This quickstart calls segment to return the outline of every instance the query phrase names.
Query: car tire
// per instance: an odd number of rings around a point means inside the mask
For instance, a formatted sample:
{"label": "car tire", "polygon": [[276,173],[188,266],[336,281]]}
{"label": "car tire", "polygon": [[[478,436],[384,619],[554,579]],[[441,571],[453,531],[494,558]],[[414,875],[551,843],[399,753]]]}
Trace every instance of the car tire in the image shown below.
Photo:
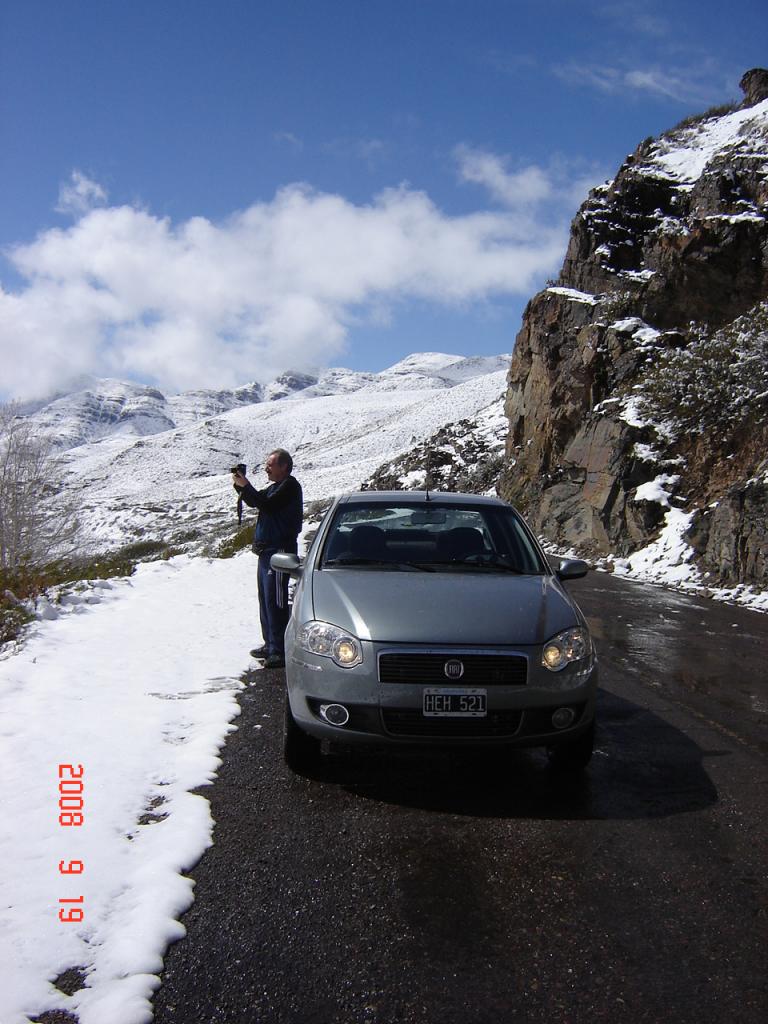
{"label": "car tire", "polygon": [[595,730],[595,723],[593,719],[586,731],[574,739],[549,745],[547,751],[550,766],[557,770],[579,771],[585,768],[589,764],[594,750]]}
{"label": "car tire", "polygon": [[309,735],[298,726],[292,714],[289,700],[286,693],[284,716],[283,743],[283,752],[285,763],[296,774],[308,774],[318,767],[321,755],[321,744],[319,740]]}

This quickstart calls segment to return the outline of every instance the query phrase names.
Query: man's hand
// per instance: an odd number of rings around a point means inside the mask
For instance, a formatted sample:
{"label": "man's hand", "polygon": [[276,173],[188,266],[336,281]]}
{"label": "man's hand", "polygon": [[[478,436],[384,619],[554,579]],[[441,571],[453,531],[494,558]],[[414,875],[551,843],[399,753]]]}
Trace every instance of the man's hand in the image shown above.
{"label": "man's hand", "polygon": [[245,487],[248,482],[247,478],[240,473],[241,472],[233,473],[233,484],[238,487]]}

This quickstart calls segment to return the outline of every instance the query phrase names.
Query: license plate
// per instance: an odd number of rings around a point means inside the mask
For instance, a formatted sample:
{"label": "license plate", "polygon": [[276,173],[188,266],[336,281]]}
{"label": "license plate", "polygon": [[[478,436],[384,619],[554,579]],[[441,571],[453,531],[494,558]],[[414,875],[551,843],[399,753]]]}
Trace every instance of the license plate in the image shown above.
{"label": "license plate", "polygon": [[486,702],[487,690],[475,688],[457,690],[452,688],[424,688],[423,693],[423,715],[430,717],[481,717],[486,716],[487,712]]}

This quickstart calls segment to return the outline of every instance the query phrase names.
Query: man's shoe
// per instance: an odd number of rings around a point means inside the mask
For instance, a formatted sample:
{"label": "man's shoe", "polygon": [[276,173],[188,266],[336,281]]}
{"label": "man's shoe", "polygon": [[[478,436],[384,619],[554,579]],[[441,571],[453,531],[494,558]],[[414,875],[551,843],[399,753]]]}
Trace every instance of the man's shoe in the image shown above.
{"label": "man's shoe", "polygon": [[268,657],[268,648],[266,644],[265,644],[257,648],[253,649],[249,652],[251,657],[258,659],[262,659]]}
{"label": "man's shoe", "polygon": [[283,655],[277,654],[271,654],[266,659],[263,666],[267,669],[277,669],[285,667],[285,659]]}

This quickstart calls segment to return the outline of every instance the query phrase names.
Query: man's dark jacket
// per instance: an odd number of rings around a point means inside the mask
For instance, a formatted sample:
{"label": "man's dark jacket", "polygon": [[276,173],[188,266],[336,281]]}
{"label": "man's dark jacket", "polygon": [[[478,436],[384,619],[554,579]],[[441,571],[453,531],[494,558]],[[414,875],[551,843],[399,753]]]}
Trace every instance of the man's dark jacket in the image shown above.
{"label": "man's dark jacket", "polygon": [[249,483],[243,488],[236,488],[247,506],[260,510],[254,533],[253,546],[255,551],[276,551],[297,552],[297,537],[301,530],[303,517],[303,496],[300,484],[291,474],[283,480],[269,485],[266,489],[257,490]]}

